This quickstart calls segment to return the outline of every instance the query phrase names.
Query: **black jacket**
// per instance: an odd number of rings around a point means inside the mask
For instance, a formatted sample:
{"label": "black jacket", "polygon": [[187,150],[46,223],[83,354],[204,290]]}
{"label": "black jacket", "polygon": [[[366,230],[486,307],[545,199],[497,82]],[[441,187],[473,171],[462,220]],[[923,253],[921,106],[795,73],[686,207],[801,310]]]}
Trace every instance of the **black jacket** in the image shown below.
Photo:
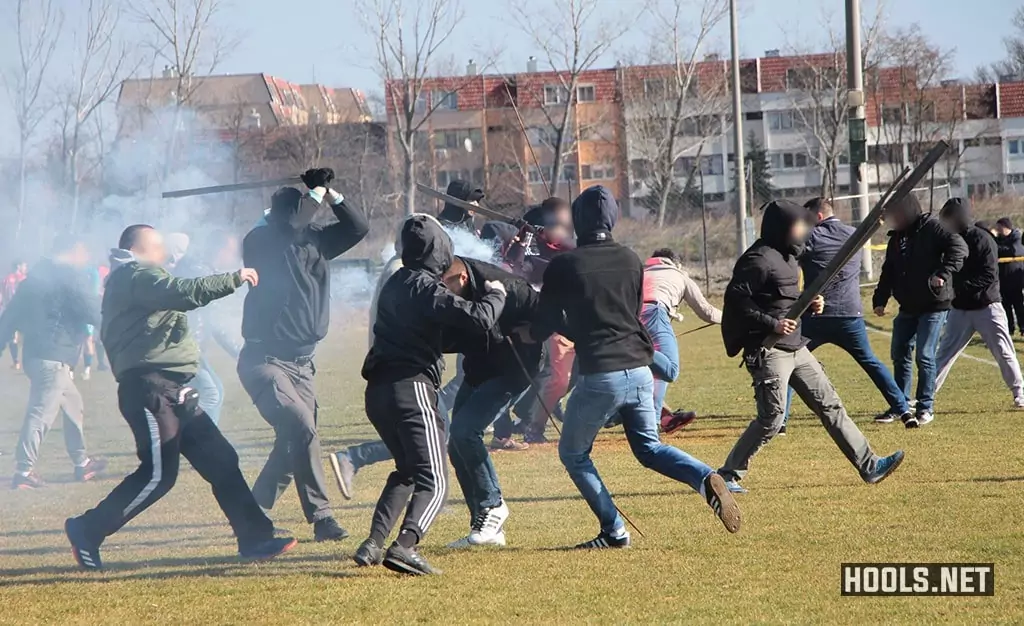
{"label": "black jacket", "polygon": [[[890,297],[895,297],[902,312],[915,315],[951,309],[954,294],[952,277],[963,265],[967,252],[967,246],[960,236],[950,232],[937,220],[926,214],[920,216],[905,230],[891,232],[878,284],[873,295],[873,307],[885,307]],[[941,277],[946,284],[937,290],[930,285],[931,277]]]}
{"label": "black jacket", "polygon": [[[470,287],[473,301],[485,297],[484,282],[494,280],[502,282],[507,291],[505,303],[496,325],[487,333],[466,333],[457,339],[456,351],[464,355],[463,368],[466,384],[475,387],[489,380],[503,376],[512,376],[526,385],[539,369],[543,347],[541,342],[523,343],[514,329],[532,324],[538,314],[540,297],[527,281],[489,263],[466,258],[462,258],[468,269]],[[508,345],[506,338],[512,339],[513,349]],[[522,366],[515,357],[516,353],[523,362]]]}
{"label": "black jacket", "polygon": [[952,198],[943,205],[940,213],[941,219],[960,235],[967,245],[968,255],[960,270],[953,275],[954,298],[951,305],[958,310],[975,310],[984,308],[991,304],[1000,302],[1000,287],[998,273],[998,251],[995,239],[989,232],[972,224],[968,208],[960,198]]}
{"label": "black jacket", "polygon": [[386,281],[379,294],[374,329],[374,341],[364,361],[362,375],[370,385],[414,379],[428,381],[436,387],[440,386],[443,368],[442,355],[464,333],[486,334],[500,317],[506,297],[499,292],[488,292],[478,301],[468,301],[451,292],[440,279],[454,259],[452,241],[436,219],[425,215],[414,215],[406,220],[401,233],[403,267]]}
{"label": "black jacket", "polygon": [[316,344],[327,335],[330,313],[330,261],[356,245],[368,232],[368,223],[362,214],[343,201],[330,207],[338,221],[327,225],[308,223],[320,207],[320,199],[309,194],[303,197],[295,211],[285,216],[270,212],[265,223],[251,230],[243,241],[243,259],[245,266],[257,269],[260,283],[246,294],[241,332],[246,341],[260,344],[270,354],[286,359],[313,354]]}
{"label": "black jacket", "polygon": [[[1024,262],[1016,261],[1012,262],[999,264],[999,274],[1001,282],[1001,287],[1005,290],[1021,290],[1024,286]],[[1013,230],[1009,235],[996,237],[999,258],[1024,257],[1024,243],[1022,243],[1022,235],[1020,230]]]}
{"label": "black jacket", "polygon": [[611,231],[619,214],[617,204],[611,193],[603,186],[593,186],[581,193],[572,204],[572,214],[579,247],[553,257],[544,273],[539,316],[532,332],[534,338],[543,338],[556,331],[575,343],[579,372],[584,375],[649,366],[653,359],[652,341],[638,318],[643,299],[643,263],[632,250],[613,241]]}
{"label": "black jacket", "polygon": [[99,326],[101,321],[99,296],[92,291],[93,283],[85,272],[63,263],[43,259],[34,266],[0,317],[0,346],[7,346],[15,331],[23,335],[23,358],[55,361],[70,365],[77,363],[82,344],[87,335],[86,325]]}
{"label": "black jacket", "polygon": [[[438,216],[438,220],[444,225],[450,227],[461,227],[471,231],[474,227],[473,215],[464,209],[446,202]],[[484,196],[483,190],[463,180],[452,180],[445,191],[447,195],[469,202],[482,200]]]}
{"label": "black jacket", "polygon": [[[803,252],[801,243],[790,241],[790,231],[797,220],[803,219],[807,211],[794,203],[779,199],[766,205],[761,227],[761,236],[738,260],[725,293],[721,331],[728,356],[758,351],[767,337],[773,334],[777,322],[786,318],[786,314],[800,295],[798,257]],[[799,326],[795,332],[780,339],[775,348],[788,351],[795,351],[807,344]]]}

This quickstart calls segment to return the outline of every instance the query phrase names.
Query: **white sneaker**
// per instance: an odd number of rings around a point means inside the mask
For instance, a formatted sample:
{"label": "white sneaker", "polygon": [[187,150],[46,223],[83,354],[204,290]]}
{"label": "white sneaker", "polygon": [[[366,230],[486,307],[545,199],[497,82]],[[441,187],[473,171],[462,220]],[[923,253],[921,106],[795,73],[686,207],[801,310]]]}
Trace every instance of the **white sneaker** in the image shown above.
{"label": "white sneaker", "polygon": [[934,416],[932,412],[925,410],[923,411],[919,411],[916,416],[918,425],[923,426],[928,424],[934,421]]}
{"label": "white sneaker", "polygon": [[89,381],[91,378],[91,367],[87,367],[85,368],[84,369],[82,379],[85,381]]}
{"label": "white sneaker", "polygon": [[1019,395],[1015,397],[1014,402],[1014,406],[1019,409],[1024,408],[1024,395]]}
{"label": "white sneaker", "polygon": [[484,510],[473,520],[469,535],[448,545],[452,548],[463,548],[472,546],[487,545],[502,546],[506,545],[506,539],[502,528],[510,513],[506,503],[503,500],[499,506]]}

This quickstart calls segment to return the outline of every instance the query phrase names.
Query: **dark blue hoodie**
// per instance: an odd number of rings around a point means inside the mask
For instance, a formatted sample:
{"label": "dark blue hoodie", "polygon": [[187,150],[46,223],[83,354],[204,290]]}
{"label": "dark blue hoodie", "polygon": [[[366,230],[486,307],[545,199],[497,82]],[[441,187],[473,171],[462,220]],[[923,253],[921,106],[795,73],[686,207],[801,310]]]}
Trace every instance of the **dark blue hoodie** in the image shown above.
{"label": "dark blue hoodie", "polygon": [[611,193],[603,186],[594,186],[585,190],[571,205],[578,246],[553,258],[544,273],[539,318],[532,334],[539,339],[557,331],[575,343],[579,372],[584,375],[650,366],[653,356],[652,342],[638,318],[643,298],[643,263],[632,250],[614,242],[611,233],[618,215],[617,203]]}

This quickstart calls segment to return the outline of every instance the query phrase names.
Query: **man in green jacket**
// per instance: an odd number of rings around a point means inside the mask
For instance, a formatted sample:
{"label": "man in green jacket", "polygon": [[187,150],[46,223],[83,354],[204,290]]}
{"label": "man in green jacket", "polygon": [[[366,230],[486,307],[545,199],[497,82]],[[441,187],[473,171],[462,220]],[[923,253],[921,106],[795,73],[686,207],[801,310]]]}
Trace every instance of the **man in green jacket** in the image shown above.
{"label": "man in green jacket", "polygon": [[118,248],[111,252],[111,270],[103,297],[101,335],[118,387],[118,404],[134,435],[140,466],[95,507],[78,517],[68,519],[64,527],[78,564],[85,569],[101,569],[100,543],[166,494],[175,484],[181,454],[212,487],[214,496],[235,532],[241,557],[252,560],[273,558],[295,546],[294,538],[275,538],[273,524],[258,505],[240,469],[237,453],[199,405],[198,393],[188,385],[198,369],[199,348],[189,331],[186,313],[233,293],[244,283],[255,286],[259,276],[251,269],[193,279],[176,279],[162,267],[167,257],[161,235],[149,225],[131,225],[122,233]]}

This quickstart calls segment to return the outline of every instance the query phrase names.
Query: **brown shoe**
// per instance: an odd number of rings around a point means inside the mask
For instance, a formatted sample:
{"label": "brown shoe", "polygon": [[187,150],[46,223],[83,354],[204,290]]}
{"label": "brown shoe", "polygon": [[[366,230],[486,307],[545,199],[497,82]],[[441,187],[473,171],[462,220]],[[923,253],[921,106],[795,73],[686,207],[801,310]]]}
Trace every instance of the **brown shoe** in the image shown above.
{"label": "brown shoe", "polygon": [[661,429],[663,434],[670,435],[680,430],[690,424],[697,418],[697,413],[690,411],[679,410],[670,413],[667,409],[663,408],[661,418]]}
{"label": "brown shoe", "polygon": [[498,451],[521,451],[529,448],[529,444],[525,443],[520,443],[511,438],[504,439],[496,437],[493,437],[490,446],[491,450]]}

